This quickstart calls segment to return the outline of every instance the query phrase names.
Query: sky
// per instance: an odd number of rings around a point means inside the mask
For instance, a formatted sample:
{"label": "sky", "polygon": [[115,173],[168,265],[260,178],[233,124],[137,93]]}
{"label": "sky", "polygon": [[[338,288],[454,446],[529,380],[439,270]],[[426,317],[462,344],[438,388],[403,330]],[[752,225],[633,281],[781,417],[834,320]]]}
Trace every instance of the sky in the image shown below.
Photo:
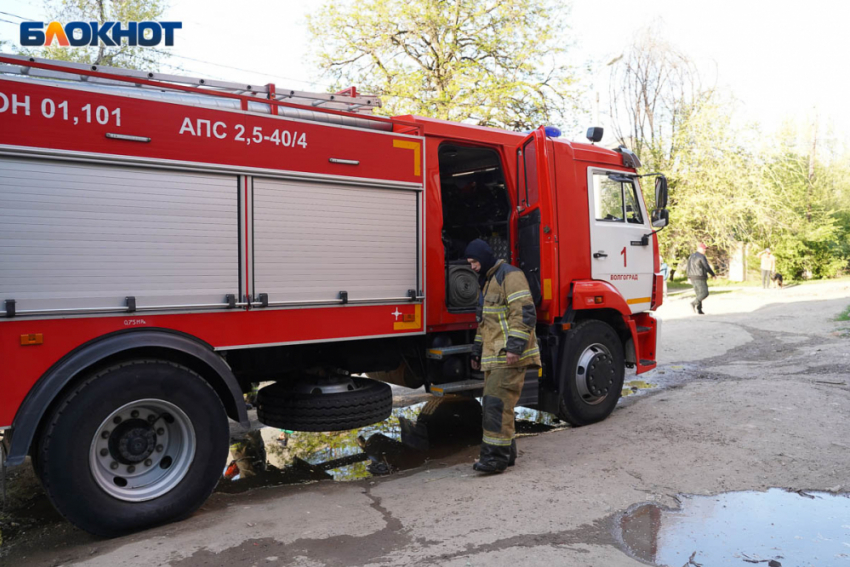
{"label": "sky", "polygon": [[[735,98],[738,121],[759,123],[765,135],[775,131],[789,120],[804,128],[812,123],[817,113],[821,130],[843,143],[850,142],[850,106],[845,102],[850,81],[847,77],[847,57],[850,52],[845,35],[850,16],[850,2],[811,0],[804,2],[741,0],[718,0],[708,3],[666,0],[574,0],[566,37],[571,41],[573,62],[578,66],[593,65],[587,88],[599,90],[604,110],[608,75],[603,65],[621,53],[641,29],[654,24],[667,41],[696,61],[701,75]],[[178,32],[167,72],[253,83],[268,82],[298,90],[326,90],[327,83],[310,63],[311,49],[304,16],[319,7],[323,0],[242,0],[233,3],[216,0],[172,0],[163,20],[183,21],[183,28]],[[38,0],[0,0],[0,39],[16,43],[20,19],[44,19],[43,4]],[[604,111],[600,125],[607,127]],[[332,0],[336,5],[347,0]]]}

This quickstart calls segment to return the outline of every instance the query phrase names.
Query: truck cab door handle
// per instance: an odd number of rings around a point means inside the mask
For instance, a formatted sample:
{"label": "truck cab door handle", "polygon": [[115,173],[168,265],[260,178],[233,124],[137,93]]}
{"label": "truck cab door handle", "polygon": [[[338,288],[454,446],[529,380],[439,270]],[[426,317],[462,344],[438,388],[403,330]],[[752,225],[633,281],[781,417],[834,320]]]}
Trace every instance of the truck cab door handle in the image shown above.
{"label": "truck cab door handle", "polygon": [[593,258],[597,258],[595,259],[602,258],[607,258],[608,255],[602,251],[594,253],[593,254]]}

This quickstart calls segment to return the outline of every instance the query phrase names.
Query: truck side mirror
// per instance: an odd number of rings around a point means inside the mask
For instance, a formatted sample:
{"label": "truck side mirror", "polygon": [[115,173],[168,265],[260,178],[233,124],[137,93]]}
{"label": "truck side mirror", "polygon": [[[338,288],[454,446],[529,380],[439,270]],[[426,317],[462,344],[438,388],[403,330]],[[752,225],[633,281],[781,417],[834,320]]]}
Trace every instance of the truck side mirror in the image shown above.
{"label": "truck side mirror", "polygon": [[657,209],[666,209],[668,200],[668,186],[666,178],[662,175],[657,175],[655,182],[655,200]]}
{"label": "truck side mirror", "polygon": [[652,226],[656,228],[662,228],[668,225],[669,221],[669,212],[665,209],[655,209],[652,213]]}

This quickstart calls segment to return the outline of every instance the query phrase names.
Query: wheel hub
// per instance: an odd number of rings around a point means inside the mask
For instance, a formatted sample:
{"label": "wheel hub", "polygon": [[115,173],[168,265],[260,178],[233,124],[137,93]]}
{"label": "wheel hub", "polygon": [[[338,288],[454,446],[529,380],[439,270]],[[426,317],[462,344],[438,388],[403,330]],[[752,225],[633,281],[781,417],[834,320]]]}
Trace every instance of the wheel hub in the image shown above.
{"label": "wheel hub", "polygon": [[196,439],[193,425],[187,414],[171,402],[159,399],[140,399],[117,408],[105,418],[94,434],[90,448],[89,461],[93,477],[99,488],[111,496],[123,501],[138,502],[155,499],[167,493],[180,483],[187,473],[193,461],[196,447]]}
{"label": "wheel hub", "polygon": [[587,347],[579,356],[575,374],[575,385],[584,402],[590,405],[595,405],[605,400],[608,396],[616,375],[616,371],[614,357],[605,345],[596,343]]}
{"label": "wheel hub", "polygon": [[356,385],[350,376],[340,375],[332,375],[322,377],[308,374],[300,378],[293,388],[293,392],[305,394],[333,394],[353,391],[356,389]]}
{"label": "wheel hub", "polygon": [[155,450],[157,438],[155,431],[151,424],[143,420],[135,419],[120,424],[110,436],[109,449],[119,462],[126,464],[138,463],[148,458]]}
{"label": "wheel hub", "polygon": [[590,362],[588,371],[586,373],[587,388],[592,394],[597,396],[607,394],[609,387],[613,381],[614,374],[613,359],[610,354],[604,353],[599,353],[594,355]]}

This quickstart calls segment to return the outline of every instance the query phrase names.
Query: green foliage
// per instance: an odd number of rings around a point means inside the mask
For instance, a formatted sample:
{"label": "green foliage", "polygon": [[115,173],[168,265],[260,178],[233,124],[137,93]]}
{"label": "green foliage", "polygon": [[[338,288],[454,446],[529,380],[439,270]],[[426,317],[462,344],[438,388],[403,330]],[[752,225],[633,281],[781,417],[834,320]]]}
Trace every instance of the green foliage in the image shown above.
{"label": "green foliage", "polygon": [[309,29],[317,49],[317,64],[341,87],[354,84],[363,90],[381,96],[384,104],[383,113],[390,115],[413,114],[517,130],[532,129],[543,123],[561,124],[572,120],[567,113],[575,107],[575,77],[573,69],[563,61],[568,41],[562,5],[542,0],[364,0],[348,4],[329,2],[309,18]]}
{"label": "green foliage", "polygon": [[847,305],[849,306],[836,317],[836,321],[850,321],[850,305]]}
{"label": "green foliage", "polygon": [[796,279],[835,277],[846,267],[850,252],[850,160],[829,155],[829,147],[823,148],[821,152],[832,159],[827,163],[804,153],[799,148],[800,136],[797,132],[786,129],[776,140],[774,153],[768,156],[763,166],[763,177],[766,190],[774,201],[776,212],[772,222],[764,226],[757,242],[772,247],[777,258],[777,271]]}
{"label": "green foliage", "polygon": [[[46,7],[51,21],[65,22],[74,20],[103,22],[108,21],[118,21],[124,24],[130,21],[159,20],[166,7],[166,0],[46,0]],[[159,65],[167,58],[167,53],[150,48],[129,46],[124,38],[122,45],[114,47],[59,47],[56,41],[51,46],[35,49],[23,49],[21,53],[31,56],[73,62],[141,70],[154,71],[159,69]]]}

